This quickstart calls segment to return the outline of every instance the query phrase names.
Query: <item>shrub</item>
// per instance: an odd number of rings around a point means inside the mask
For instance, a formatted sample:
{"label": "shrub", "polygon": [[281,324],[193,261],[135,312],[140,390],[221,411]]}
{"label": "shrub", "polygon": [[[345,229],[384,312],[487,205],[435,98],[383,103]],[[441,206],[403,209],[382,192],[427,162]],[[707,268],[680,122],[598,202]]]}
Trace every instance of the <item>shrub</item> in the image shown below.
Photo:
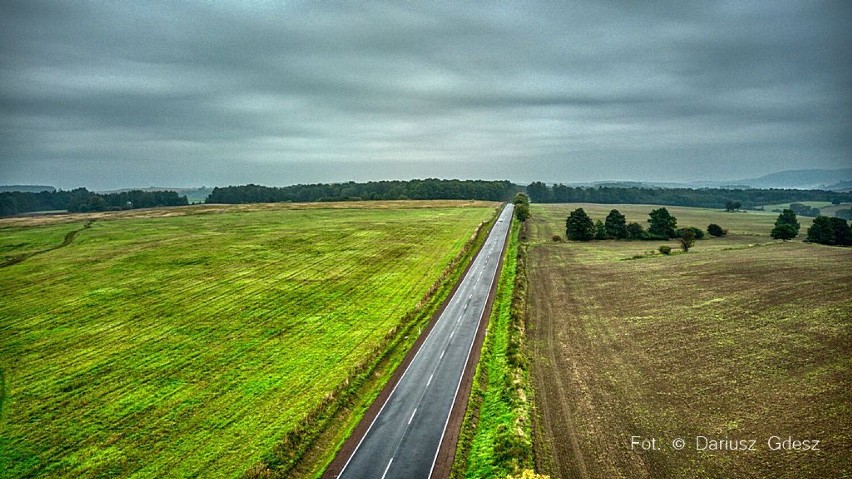
{"label": "shrub", "polygon": [[704,231],[698,228],[694,227],[688,227],[684,229],[686,229],[692,232],[696,240],[700,240],[704,239],[705,235]]}
{"label": "shrub", "polygon": [[707,228],[707,232],[711,235],[715,237],[720,237],[725,236],[728,232],[728,230],[724,229],[717,224],[710,224]]}
{"label": "shrub", "polygon": [[559,235],[553,235],[552,237],[552,241],[555,242],[562,242],[562,237]]}
{"label": "shrub", "polygon": [[663,254],[664,255],[669,255],[671,252],[671,247],[667,245],[663,245],[659,247],[659,252]]}

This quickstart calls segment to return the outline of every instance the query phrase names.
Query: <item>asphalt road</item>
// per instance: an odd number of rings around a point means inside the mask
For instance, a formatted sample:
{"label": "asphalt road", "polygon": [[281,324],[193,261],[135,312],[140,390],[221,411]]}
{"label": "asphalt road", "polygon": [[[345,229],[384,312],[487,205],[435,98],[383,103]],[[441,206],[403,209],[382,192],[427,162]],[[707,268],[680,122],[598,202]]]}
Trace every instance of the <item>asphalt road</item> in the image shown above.
{"label": "asphalt road", "polygon": [[431,474],[478,327],[482,319],[492,284],[496,279],[497,269],[513,213],[513,204],[505,207],[456,292],[411,362],[338,477],[348,479],[427,479]]}

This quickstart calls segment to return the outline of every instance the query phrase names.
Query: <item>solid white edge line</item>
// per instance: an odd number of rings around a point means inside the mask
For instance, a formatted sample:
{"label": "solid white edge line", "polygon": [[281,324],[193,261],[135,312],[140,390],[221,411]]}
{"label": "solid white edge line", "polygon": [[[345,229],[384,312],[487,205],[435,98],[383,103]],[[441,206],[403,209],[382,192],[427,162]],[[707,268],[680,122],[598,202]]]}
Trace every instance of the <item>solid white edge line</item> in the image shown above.
{"label": "solid white edge line", "polygon": [[[443,312],[425,339],[406,368],[399,380],[395,385],[388,397],[374,418],[367,430],[359,441],[355,448],[338,474],[337,477],[341,477],[352,460],[379,417],[385,407],[393,396],[398,386],[403,380],[411,366],[416,360],[421,351],[424,349],[423,347],[435,331],[441,318],[443,316]],[[459,288],[460,290],[465,281],[470,276],[466,275],[459,281]],[[473,265],[478,257],[482,250],[481,248],[476,257],[472,260],[470,264]],[[445,351],[441,353],[441,358],[443,358]],[[450,303],[447,304],[447,309],[449,309]],[[438,449],[440,451],[440,441]],[[434,458],[432,468],[434,468]],[[446,425],[445,423],[444,432],[446,429]],[[436,454],[435,458],[437,458],[437,450]],[[431,475],[431,468],[430,470],[430,477]],[[443,439],[443,433],[442,434],[442,441]],[[453,403],[455,403],[455,397]],[[393,458],[391,458],[392,463]],[[390,464],[388,466],[389,469]]]}
{"label": "solid white edge line", "polygon": [[[442,433],[441,438],[438,444],[429,473],[428,478],[431,478],[438,455],[440,451],[452,411],[453,407],[455,406],[460,386],[464,377],[464,369],[463,369],[459,379],[453,399],[452,405],[448,413]],[[464,363],[466,368],[468,362],[475,342],[475,334],[474,337],[469,348],[467,357]],[[485,303],[483,306],[483,310],[478,321],[476,330],[478,330],[485,313]],[[495,273],[488,291],[490,297],[490,292],[493,287],[498,275]],[[507,230],[506,235],[507,237],[511,229],[511,221],[510,226]]]}
{"label": "solid white edge line", "polygon": [[385,469],[383,474],[381,477],[381,479],[385,479],[385,478],[390,467],[392,463],[393,459],[392,457]]}

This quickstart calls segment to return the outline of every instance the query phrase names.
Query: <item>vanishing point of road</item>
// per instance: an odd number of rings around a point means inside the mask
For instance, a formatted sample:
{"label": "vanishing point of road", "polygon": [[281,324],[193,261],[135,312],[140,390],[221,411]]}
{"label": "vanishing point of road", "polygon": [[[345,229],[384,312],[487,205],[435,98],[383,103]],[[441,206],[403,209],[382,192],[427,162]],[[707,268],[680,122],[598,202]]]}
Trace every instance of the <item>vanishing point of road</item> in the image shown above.
{"label": "vanishing point of road", "polygon": [[431,475],[478,328],[483,318],[490,292],[498,274],[498,267],[513,214],[513,204],[504,208],[481,249],[449,302],[338,477],[344,479],[426,479]]}

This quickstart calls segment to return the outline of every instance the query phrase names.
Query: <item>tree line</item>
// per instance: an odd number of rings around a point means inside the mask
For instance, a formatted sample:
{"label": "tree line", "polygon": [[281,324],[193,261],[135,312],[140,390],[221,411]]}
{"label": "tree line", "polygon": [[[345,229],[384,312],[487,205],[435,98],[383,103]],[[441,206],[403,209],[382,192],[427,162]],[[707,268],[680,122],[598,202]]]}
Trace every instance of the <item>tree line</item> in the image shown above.
{"label": "tree line", "polygon": [[[835,246],[852,246],[852,230],[846,219],[838,217],[817,216],[813,221],[812,226],[808,228],[806,242]],[[792,209],[785,209],[779,215],[771,232],[771,238],[785,241],[795,238],[800,230],[800,225],[797,219],[796,212]]]}
{"label": "tree line", "polygon": [[73,212],[109,211],[166,206],[179,206],[188,204],[187,196],[181,196],[174,191],[145,191],[137,190],[113,193],[93,193],[83,187],[68,191],[63,190],[34,192],[0,192],[0,216],[6,216],[37,211],[65,210]]}
{"label": "tree line", "polygon": [[[705,231],[695,227],[677,228],[677,219],[665,208],[653,209],[649,214],[647,231],[641,224],[635,222],[627,223],[625,216],[616,209],[612,209],[603,221],[599,219],[594,221],[590,218],[583,208],[578,208],[571,212],[566,220],[566,238],[570,240],[583,241],[615,239],[620,240],[663,240],[678,239],[684,251],[688,251],[694,244],[696,240],[704,239]],[[716,224],[709,224],[706,231],[712,236],[725,236],[728,231]],[[669,254],[670,249],[667,245],[659,250],[665,254]]]}
{"label": "tree line", "polygon": [[499,201],[507,201],[523,188],[508,181],[417,179],[406,181],[381,181],[362,183],[304,184],[281,187],[270,187],[251,184],[239,186],[216,187],[205,201],[209,203],[303,202],[378,200],[424,200],[449,199]]}
{"label": "tree line", "polygon": [[[253,184],[215,188],[206,199],[207,203],[305,202],[362,200],[449,199],[508,201],[518,192],[525,189],[531,201],[542,203],[563,203],[574,202],[624,204],[656,204],[660,205],[736,209],[751,209],[759,205],[807,201],[852,202],[852,194],[817,190],[765,189],[700,189],[678,188],[672,189],[606,186],[590,187],[571,187],[560,184],[549,186],[536,181],[525,187],[506,181],[417,179],[406,181],[381,181],[362,183],[303,184],[283,187],[267,187]],[[5,216],[28,212],[50,210],[93,211],[187,204],[185,197],[171,191],[135,191],[104,194],[90,192],[83,187],[68,191],[14,192],[0,192],[0,215]]]}
{"label": "tree line", "polygon": [[527,188],[527,192],[532,202],[541,203],[593,203],[616,204],[655,204],[669,206],[680,206],[714,208],[724,208],[732,211],[736,209],[753,209],[761,205],[808,201],[852,202],[852,193],[817,190],[775,189],[671,188],[651,188],[606,186],[588,187],[573,187],[560,184],[549,186],[541,182],[533,182]]}

